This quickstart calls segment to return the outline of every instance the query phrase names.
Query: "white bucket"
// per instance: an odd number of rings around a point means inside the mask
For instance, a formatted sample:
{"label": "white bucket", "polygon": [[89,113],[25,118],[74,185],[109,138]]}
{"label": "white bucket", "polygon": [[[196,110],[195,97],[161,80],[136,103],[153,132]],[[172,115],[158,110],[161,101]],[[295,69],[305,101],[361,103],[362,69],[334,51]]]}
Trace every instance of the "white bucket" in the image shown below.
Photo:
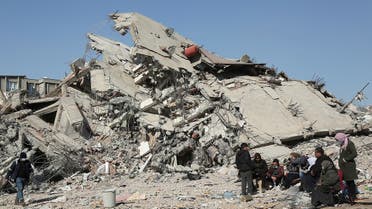
{"label": "white bucket", "polygon": [[115,189],[108,189],[110,190],[105,190],[102,192],[103,206],[106,208],[111,208],[116,206],[116,193]]}

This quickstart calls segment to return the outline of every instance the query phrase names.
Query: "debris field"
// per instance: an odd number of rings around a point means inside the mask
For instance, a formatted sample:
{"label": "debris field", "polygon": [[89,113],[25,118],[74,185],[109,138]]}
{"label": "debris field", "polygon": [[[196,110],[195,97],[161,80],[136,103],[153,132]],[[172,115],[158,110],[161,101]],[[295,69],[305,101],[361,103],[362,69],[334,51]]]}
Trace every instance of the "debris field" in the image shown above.
{"label": "debris field", "polygon": [[[142,177],[163,179],[170,175],[184,175],[189,176],[212,175],[223,168],[233,171],[236,151],[241,143],[248,142],[253,152],[260,152],[268,163],[275,158],[284,159],[299,144],[306,144],[304,153],[312,153],[315,144],[320,143],[337,150],[331,138],[338,132],[345,132],[360,139],[372,132],[372,109],[359,109],[351,104],[345,105],[325,89],[325,84],[318,80],[306,81],[293,79],[264,63],[256,63],[247,54],[237,59],[227,59],[213,53],[179,34],[174,30],[138,13],[114,13],[109,16],[114,24],[114,29],[124,36],[130,35],[135,45],[131,46],[91,33],[87,34],[89,51],[98,55],[93,59],[79,58],[70,64],[71,73],[63,79],[57,88],[44,97],[31,98],[23,91],[16,91],[6,95],[0,91],[0,174],[3,176],[21,151],[25,151],[35,167],[32,187],[41,188],[47,183],[69,179],[73,176],[86,177],[85,181],[107,181],[107,176],[124,176],[137,179]],[[370,163],[361,161],[360,175],[363,181],[371,176]],[[369,137],[363,149],[363,156],[370,158],[371,142]],[[8,188],[6,182],[1,179],[1,189]]]}

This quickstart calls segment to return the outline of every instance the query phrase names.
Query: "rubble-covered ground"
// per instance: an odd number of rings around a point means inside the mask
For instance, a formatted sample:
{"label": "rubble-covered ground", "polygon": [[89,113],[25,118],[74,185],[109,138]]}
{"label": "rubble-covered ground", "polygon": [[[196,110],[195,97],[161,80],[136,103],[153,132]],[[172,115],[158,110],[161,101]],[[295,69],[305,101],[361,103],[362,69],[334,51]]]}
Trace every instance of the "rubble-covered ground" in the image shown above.
{"label": "rubble-covered ground", "polygon": [[[367,137],[372,131],[372,107],[358,108],[350,103],[344,104],[327,91],[321,79],[305,81],[290,78],[284,73],[263,63],[255,63],[247,54],[238,59],[227,59],[217,55],[175,32],[174,28],[167,27],[139,13],[116,13],[110,15],[116,31],[123,35],[130,35],[133,41],[131,46],[88,32],[87,54],[94,55],[76,59],[71,65],[71,73],[62,80],[58,87],[44,97],[28,97],[25,91],[0,92],[0,178],[1,204],[8,209],[13,197],[6,194],[13,188],[4,179],[5,173],[21,151],[25,152],[35,167],[29,198],[29,208],[47,207],[80,208],[102,207],[100,193],[106,188],[116,188],[119,197],[126,201],[117,207],[161,208],[178,207],[211,208],[258,207],[297,208],[296,204],[302,204],[306,207],[306,195],[295,195],[296,187],[284,192],[269,191],[249,203],[238,203],[239,184],[236,184],[235,153],[242,142],[249,143],[254,152],[258,152],[270,163],[275,157],[283,160],[293,151],[311,153],[316,145],[322,145],[336,161],[338,149],[332,138],[338,131],[351,134],[359,149],[358,165],[361,183],[365,185],[372,175],[370,162],[371,138]],[[200,178],[191,182],[189,178]]]}
{"label": "rubble-covered ground", "polygon": [[[102,192],[108,189],[115,189],[118,203],[116,208],[278,208],[310,208],[310,198],[308,194],[298,191],[298,185],[283,191],[277,187],[260,194],[254,195],[254,200],[250,202],[240,202],[239,198],[240,190],[240,182],[236,182],[237,178],[237,170],[232,166],[225,166],[201,175],[201,179],[191,180],[183,173],[172,173],[162,174],[154,172],[146,172],[132,178],[128,175],[117,174],[113,175],[95,175],[87,173],[80,173],[53,184],[43,184],[36,190],[30,188],[26,198],[29,204],[26,208],[102,208]],[[371,159],[372,141],[372,136],[351,137],[358,149],[357,166],[359,171],[358,188],[361,193],[358,197],[360,202],[372,202],[372,186],[371,173],[372,163]],[[302,143],[293,147],[292,151],[308,154],[313,154],[314,147],[322,145],[329,156],[337,162],[338,150],[333,138],[325,138]],[[16,194],[2,194],[0,201],[0,208],[18,208],[11,206]],[[335,206],[339,208],[370,208],[370,205],[357,204],[353,206],[344,204]],[[281,156],[282,159],[289,156]],[[250,151],[254,153],[255,149]]]}

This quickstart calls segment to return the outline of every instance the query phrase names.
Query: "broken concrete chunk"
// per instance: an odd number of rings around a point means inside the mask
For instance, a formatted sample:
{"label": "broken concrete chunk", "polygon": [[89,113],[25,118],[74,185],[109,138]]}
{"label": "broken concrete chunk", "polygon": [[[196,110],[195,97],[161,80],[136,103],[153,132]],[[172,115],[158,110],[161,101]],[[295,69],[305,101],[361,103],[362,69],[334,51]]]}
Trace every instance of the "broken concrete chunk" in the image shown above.
{"label": "broken concrete chunk", "polygon": [[208,85],[203,83],[198,83],[196,86],[200,91],[202,95],[208,99],[213,99],[211,100],[218,99],[220,97],[219,93],[214,91],[211,87],[211,86]]}
{"label": "broken concrete chunk", "polygon": [[0,90],[0,109],[7,101],[7,99],[5,95],[1,89]]}
{"label": "broken concrete chunk", "polygon": [[275,91],[275,90],[270,87],[266,87],[262,88],[264,89],[266,93],[272,97],[272,99],[277,100],[275,99],[279,99],[279,97]]}
{"label": "broken concrete chunk", "polygon": [[32,112],[32,110],[30,109],[23,109],[25,110],[21,110],[13,113],[8,114],[2,117],[7,120],[11,120],[20,119],[26,117],[26,116],[31,114]]}
{"label": "broken concrete chunk", "polygon": [[195,119],[201,115],[214,108],[214,107],[211,103],[207,102],[203,102],[205,103],[200,104],[198,108],[194,109],[196,110],[191,113],[191,114],[186,117],[187,121],[191,121],[191,120]]}
{"label": "broken concrete chunk", "polygon": [[130,103],[131,101],[132,100],[128,97],[117,97],[110,99],[109,103],[113,105],[118,105],[126,103]]}
{"label": "broken concrete chunk", "polygon": [[111,128],[113,128],[119,125],[121,125],[122,122],[127,119],[130,115],[128,112],[124,112],[122,115],[116,118],[110,123],[107,125]]}
{"label": "broken concrete chunk", "polygon": [[85,59],[81,58],[79,58],[75,60],[70,64],[71,70],[75,73],[77,73],[85,67],[85,63],[86,63]]}
{"label": "broken concrete chunk", "polygon": [[140,157],[141,157],[149,153],[150,151],[149,142],[145,141],[146,142],[141,142],[139,148],[138,146],[139,152]]}
{"label": "broken concrete chunk", "polygon": [[108,91],[110,87],[107,80],[105,78],[105,71],[102,69],[94,69],[90,71],[91,87],[92,91],[95,92],[97,91],[100,92]]}
{"label": "broken concrete chunk", "polygon": [[153,156],[151,153],[150,154],[144,164],[140,166],[139,173],[142,173],[146,168],[149,164]]}
{"label": "broken concrete chunk", "polygon": [[157,103],[151,98],[150,98],[146,100],[142,102],[141,101],[140,108],[141,110],[145,110],[151,107]]}
{"label": "broken concrete chunk", "polygon": [[130,47],[127,46],[122,43],[111,40],[107,38],[90,33],[87,35],[90,40],[90,47],[94,50],[99,52],[103,54],[104,56],[105,61],[115,65],[115,64],[127,61],[131,61],[130,52]]}
{"label": "broken concrete chunk", "polygon": [[147,72],[143,72],[143,73],[134,78],[134,83],[136,84],[140,84],[144,81],[145,81],[146,78],[148,78],[148,74],[150,73]]}
{"label": "broken concrete chunk", "polygon": [[149,125],[152,127],[158,128],[169,131],[174,131],[174,128],[171,119],[164,116],[157,115],[157,114],[148,113],[142,112],[144,113],[140,113],[139,121],[143,126],[147,126]]}
{"label": "broken concrete chunk", "polygon": [[134,73],[138,73],[136,72],[139,71],[143,66],[143,64],[141,63],[137,65],[132,69],[133,74]]}

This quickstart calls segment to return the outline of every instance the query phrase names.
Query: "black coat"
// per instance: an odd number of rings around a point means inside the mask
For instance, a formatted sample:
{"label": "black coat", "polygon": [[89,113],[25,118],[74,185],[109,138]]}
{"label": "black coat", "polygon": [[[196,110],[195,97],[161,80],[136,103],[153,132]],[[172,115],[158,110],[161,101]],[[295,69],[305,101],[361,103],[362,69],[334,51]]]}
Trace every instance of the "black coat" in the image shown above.
{"label": "black coat", "polygon": [[322,155],[321,157],[317,158],[317,159],[315,163],[311,168],[311,172],[312,176],[313,176],[317,179],[319,179],[321,175],[322,167],[322,162],[325,160],[332,162],[332,160],[326,155]]}
{"label": "black coat", "polygon": [[11,179],[15,181],[17,177],[19,177],[24,178],[26,182],[29,182],[30,176],[30,175],[33,171],[33,169],[31,164],[29,160],[25,160],[21,161],[22,160],[17,160],[13,162],[7,174],[7,179],[11,178]]}
{"label": "black coat", "polygon": [[239,150],[236,155],[236,164],[239,171],[246,171],[253,170],[252,161],[251,162],[251,157],[248,151],[244,150]]}
{"label": "black coat", "polygon": [[252,161],[254,170],[254,175],[259,176],[265,176],[268,170],[267,164],[265,160],[262,159],[258,161],[254,160]]}

